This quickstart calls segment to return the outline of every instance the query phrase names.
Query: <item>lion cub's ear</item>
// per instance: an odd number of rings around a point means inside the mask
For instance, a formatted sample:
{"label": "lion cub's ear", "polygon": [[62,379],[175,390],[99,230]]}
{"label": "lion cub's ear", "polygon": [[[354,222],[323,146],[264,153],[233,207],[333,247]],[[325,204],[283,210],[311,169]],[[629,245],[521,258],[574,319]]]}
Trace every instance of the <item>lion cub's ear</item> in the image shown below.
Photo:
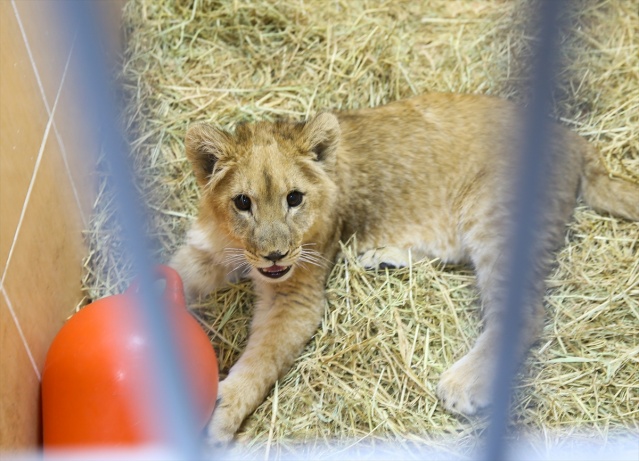
{"label": "lion cub's ear", "polygon": [[231,135],[212,126],[206,123],[198,123],[189,127],[186,136],[185,144],[187,157],[191,163],[197,181],[200,186],[206,185],[209,181],[211,176],[215,170],[217,161],[221,158],[225,156],[226,149],[232,140]]}
{"label": "lion cub's ear", "polygon": [[334,165],[335,161],[335,154],[340,140],[341,132],[339,122],[336,116],[330,113],[321,113],[305,124],[303,131],[303,135],[306,139],[310,151],[314,153],[317,161],[322,162],[330,166]]}

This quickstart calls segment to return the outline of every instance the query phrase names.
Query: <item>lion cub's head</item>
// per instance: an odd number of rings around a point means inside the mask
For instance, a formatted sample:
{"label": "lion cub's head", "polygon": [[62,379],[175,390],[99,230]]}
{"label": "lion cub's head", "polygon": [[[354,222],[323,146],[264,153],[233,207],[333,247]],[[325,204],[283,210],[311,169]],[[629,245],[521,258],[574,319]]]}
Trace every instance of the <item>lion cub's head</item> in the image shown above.
{"label": "lion cub's head", "polygon": [[211,225],[211,232],[222,232],[226,234],[215,239],[228,241],[225,263],[234,268],[240,267],[258,278],[270,281],[282,281],[290,277],[296,266],[305,263],[320,264],[317,251],[333,230],[329,229],[336,192],[333,178],[340,135],[339,122],[334,115],[323,113],[306,123],[285,122],[246,124],[238,126],[234,134],[223,131],[206,124],[196,124],[189,129],[186,139],[186,151],[202,193],[199,222],[204,226]]}

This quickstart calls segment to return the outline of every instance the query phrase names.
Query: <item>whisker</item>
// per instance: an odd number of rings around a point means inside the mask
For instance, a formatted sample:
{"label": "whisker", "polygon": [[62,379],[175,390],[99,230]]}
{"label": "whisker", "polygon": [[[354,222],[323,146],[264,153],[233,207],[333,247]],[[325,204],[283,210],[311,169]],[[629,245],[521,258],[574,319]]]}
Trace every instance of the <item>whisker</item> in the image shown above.
{"label": "whisker", "polygon": [[297,267],[299,267],[304,270],[309,270],[309,269],[305,263],[303,261],[299,260],[295,263],[296,268]]}
{"label": "whisker", "polygon": [[244,255],[230,255],[224,258],[224,260],[225,262],[229,262],[246,260],[246,259]]}
{"label": "whisker", "polygon": [[304,258],[300,258],[299,260],[316,266],[321,267],[324,265],[322,262],[308,259]]}
{"label": "whisker", "polygon": [[296,264],[305,269],[308,270],[309,268],[307,265],[307,263],[313,265],[313,266],[322,267],[322,265],[315,263],[307,261],[298,260],[298,261]]}
{"label": "whisker", "polygon": [[319,259],[323,259],[324,258],[322,254],[319,252],[312,250],[304,249],[300,252],[303,254],[309,256],[315,257]]}
{"label": "whisker", "polygon": [[[325,264],[330,264],[333,262],[323,256],[320,252],[310,249],[302,248],[300,255],[300,257],[309,262],[319,263],[316,265]],[[309,243],[305,245],[310,245]]]}
{"label": "whisker", "polygon": [[249,273],[252,267],[249,263],[245,261],[235,267],[226,274],[228,275],[241,269],[242,274],[245,275]]}
{"label": "whisker", "polygon": [[236,266],[236,267],[243,264],[247,264],[247,261],[241,260],[235,260],[231,261],[226,261],[224,262],[224,266],[230,267],[231,266]]}
{"label": "whisker", "polygon": [[309,261],[317,261],[317,262],[321,261],[321,258],[320,258],[315,255],[302,253],[299,257]]}
{"label": "whisker", "polygon": [[243,248],[226,247],[223,251],[225,253],[224,260],[225,261],[230,263],[231,262],[242,260],[246,258]]}
{"label": "whisker", "polygon": [[318,258],[313,255],[309,255],[303,253],[299,256],[298,261],[305,262],[319,267],[323,267],[325,264],[325,262]]}
{"label": "whisker", "polygon": [[240,248],[228,247],[224,249],[223,250],[224,253],[233,254],[240,254],[244,253],[244,249]]}

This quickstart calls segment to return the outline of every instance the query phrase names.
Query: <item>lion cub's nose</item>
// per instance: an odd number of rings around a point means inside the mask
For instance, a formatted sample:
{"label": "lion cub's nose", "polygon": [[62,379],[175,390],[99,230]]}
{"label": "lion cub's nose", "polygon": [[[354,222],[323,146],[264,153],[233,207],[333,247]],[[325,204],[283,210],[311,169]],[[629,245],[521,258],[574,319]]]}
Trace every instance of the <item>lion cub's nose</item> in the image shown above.
{"label": "lion cub's nose", "polygon": [[272,261],[274,263],[286,256],[289,253],[287,252],[283,254],[282,253],[278,251],[274,251],[265,256],[265,259]]}
{"label": "lion cub's nose", "polygon": [[288,254],[288,250],[287,252],[283,254],[278,251],[271,251],[270,253],[265,256],[264,257],[270,261],[275,262],[279,261],[281,259]]}

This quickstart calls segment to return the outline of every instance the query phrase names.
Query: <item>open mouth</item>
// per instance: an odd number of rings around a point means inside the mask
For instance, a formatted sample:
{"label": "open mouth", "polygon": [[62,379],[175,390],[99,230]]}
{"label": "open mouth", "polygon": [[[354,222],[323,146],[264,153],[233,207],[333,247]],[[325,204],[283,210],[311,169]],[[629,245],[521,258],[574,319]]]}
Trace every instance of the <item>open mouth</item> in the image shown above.
{"label": "open mouth", "polygon": [[288,273],[292,266],[283,266],[273,265],[266,268],[259,268],[258,271],[263,275],[267,277],[275,279],[283,276]]}

